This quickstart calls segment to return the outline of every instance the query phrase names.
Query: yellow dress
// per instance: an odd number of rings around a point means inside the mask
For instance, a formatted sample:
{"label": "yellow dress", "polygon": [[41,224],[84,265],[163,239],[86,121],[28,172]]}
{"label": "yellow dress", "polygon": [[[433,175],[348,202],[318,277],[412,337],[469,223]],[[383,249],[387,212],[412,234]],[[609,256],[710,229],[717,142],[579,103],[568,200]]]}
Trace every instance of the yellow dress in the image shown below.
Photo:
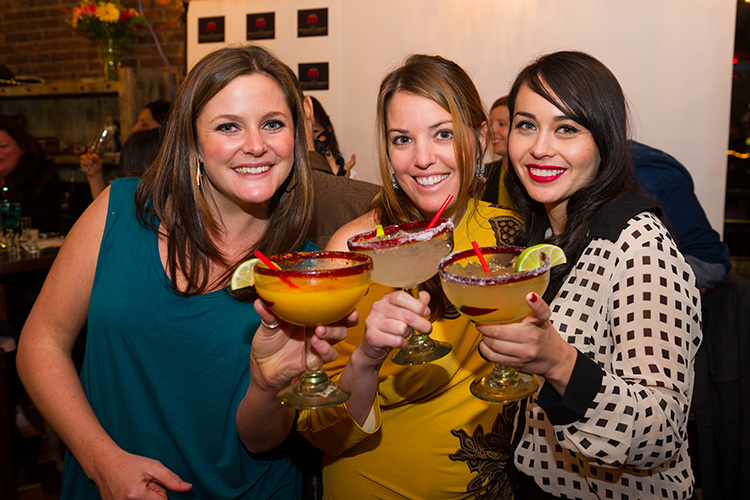
{"label": "yellow dress", "polygon": [[[301,412],[297,428],[309,441],[324,451],[323,474],[323,494],[326,499],[378,498],[383,499],[416,499],[511,498],[512,492],[505,467],[512,461],[509,452],[515,404],[505,406],[480,400],[471,394],[469,386],[474,379],[490,372],[493,365],[479,356],[478,345],[482,337],[469,320],[450,308],[446,318],[433,324],[432,338],[450,343],[454,347],[446,357],[428,364],[410,367],[395,365],[388,358],[380,369],[378,394],[369,419],[372,429],[368,433],[349,416],[346,405],[326,409]],[[472,200],[466,214],[454,230],[454,251],[470,249],[472,239],[482,246],[511,244],[520,224],[510,211]],[[349,330],[347,339],[337,345],[338,358],[325,366],[326,372],[336,380],[364,335],[364,320],[374,302],[394,289],[374,284],[358,307],[361,324]]]}
{"label": "yellow dress", "polygon": [[506,175],[507,171],[505,169],[501,169],[499,176],[498,194],[498,198],[497,205],[505,207],[514,207],[506,188],[504,179]]}

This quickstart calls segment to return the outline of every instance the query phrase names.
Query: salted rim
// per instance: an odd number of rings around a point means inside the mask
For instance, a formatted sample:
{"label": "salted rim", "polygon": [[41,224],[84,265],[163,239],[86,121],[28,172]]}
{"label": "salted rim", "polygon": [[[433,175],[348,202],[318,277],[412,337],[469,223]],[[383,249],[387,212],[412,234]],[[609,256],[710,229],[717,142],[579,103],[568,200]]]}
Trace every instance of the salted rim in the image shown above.
{"label": "salted rim", "polygon": [[407,232],[410,234],[383,240],[369,241],[377,235],[377,230],[373,230],[352,236],[347,241],[348,248],[353,251],[367,251],[387,249],[412,243],[428,241],[439,235],[444,234],[454,229],[454,225],[452,219],[441,218],[431,229],[425,229],[431,221],[425,220],[394,225],[384,227],[383,230],[386,236],[401,231]]}
{"label": "salted rim", "polygon": [[[460,260],[476,255],[473,249],[470,249],[451,253],[442,259],[438,265],[438,271],[441,278],[446,281],[466,286],[488,286],[505,284],[523,281],[539,276],[549,271],[551,264],[551,260],[546,254],[542,254],[543,258],[542,265],[535,269],[527,271],[517,271],[513,274],[493,277],[461,276],[451,273],[445,270],[446,267]],[[526,248],[511,246],[495,246],[493,247],[484,247],[480,248],[481,253],[485,256],[496,254],[519,254]]]}
{"label": "salted rim", "polygon": [[[309,251],[307,252],[295,252],[270,256],[268,259],[280,266],[282,270],[271,269],[259,261],[255,267],[255,273],[267,276],[282,278],[294,277],[298,278],[327,277],[332,278],[358,275],[373,270],[372,259],[367,255],[350,252],[332,251]],[[305,259],[343,259],[358,263],[352,266],[332,269],[293,270],[284,269],[284,265],[294,265]]]}

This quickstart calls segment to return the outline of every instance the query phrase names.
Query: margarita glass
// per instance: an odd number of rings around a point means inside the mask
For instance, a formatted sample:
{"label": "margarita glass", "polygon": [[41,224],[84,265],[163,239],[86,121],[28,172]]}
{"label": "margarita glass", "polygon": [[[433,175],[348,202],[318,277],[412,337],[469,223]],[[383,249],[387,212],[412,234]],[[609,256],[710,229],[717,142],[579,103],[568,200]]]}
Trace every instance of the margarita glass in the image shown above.
{"label": "margarita glass", "polygon": [[282,404],[299,409],[310,409],[323,408],[340,404],[349,398],[350,392],[331,381],[322,369],[322,360],[310,347],[308,329],[340,321],[348,315],[365,294],[369,286],[373,264],[368,256],[345,252],[318,252],[298,252],[273,256],[269,259],[280,268],[274,270],[259,262],[255,267],[255,289],[259,297],[267,304],[271,311],[285,321],[305,328],[305,371],[297,382],[279,393],[278,398]]}
{"label": "margarita glass", "polygon": [[[548,286],[551,261],[547,255],[542,254],[542,263],[540,267],[527,271],[515,271],[515,260],[524,249],[517,247],[487,247],[479,249],[486,260],[490,272],[485,272],[475,251],[469,250],[453,253],[442,260],[438,266],[444,292],[460,313],[479,323],[517,323],[531,312],[526,300],[527,293],[533,292],[541,296]],[[478,398],[493,402],[505,402],[523,399],[535,391],[538,385],[534,377],[518,372],[512,367],[497,364],[491,373],[472,382],[471,391]]]}
{"label": "margarita glass", "polygon": [[[354,252],[364,253],[372,258],[374,265],[372,280],[377,283],[394,288],[400,288],[417,297],[416,287],[436,274],[438,262],[453,249],[453,222],[449,219],[440,219],[428,230],[429,220],[421,221],[383,227],[383,235],[379,236],[375,230],[352,236],[347,242],[349,249]],[[393,362],[400,365],[417,365],[433,361],[447,355],[452,348],[450,344],[433,340],[425,333],[413,331],[410,335],[408,346],[394,355]]]}

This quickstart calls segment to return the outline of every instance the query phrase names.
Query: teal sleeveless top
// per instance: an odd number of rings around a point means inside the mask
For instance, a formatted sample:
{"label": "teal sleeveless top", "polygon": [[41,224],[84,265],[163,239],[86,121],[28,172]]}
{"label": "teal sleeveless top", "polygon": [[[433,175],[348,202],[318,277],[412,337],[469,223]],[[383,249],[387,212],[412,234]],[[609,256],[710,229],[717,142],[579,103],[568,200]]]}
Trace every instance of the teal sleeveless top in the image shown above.
{"label": "teal sleeveless top", "polygon": [[[252,305],[237,301],[222,290],[195,297],[180,296],[172,290],[159,257],[156,235],[136,221],[134,195],[138,181],[135,177],[115,180],[110,189],[109,208],[90,301],[85,355],[81,376],[83,388],[94,411],[107,432],[125,451],[157,460],[194,486],[188,493],[168,492],[169,498],[204,500],[239,499],[300,499],[302,486],[301,474],[292,456],[296,448],[290,439],[275,450],[261,456],[248,453],[237,435],[235,417],[238,406],[248,387],[250,378],[249,365],[251,342],[260,320]],[[73,456],[68,453],[65,460],[62,499],[100,499],[96,486],[85,474]],[[308,243],[304,250],[316,248]]]}

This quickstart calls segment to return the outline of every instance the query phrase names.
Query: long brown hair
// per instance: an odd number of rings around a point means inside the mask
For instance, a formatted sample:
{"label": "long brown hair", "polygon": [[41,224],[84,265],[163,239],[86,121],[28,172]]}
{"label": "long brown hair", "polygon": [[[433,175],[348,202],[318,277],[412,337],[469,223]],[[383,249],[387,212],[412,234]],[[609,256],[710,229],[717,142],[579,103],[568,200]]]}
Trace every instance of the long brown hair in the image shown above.
{"label": "long brown hair", "polygon": [[[389,73],[381,83],[377,104],[377,140],[382,187],[381,194],[374,202],[378,220],[384,225],[397,224],[419,220],[424,218],[416,205],[400,190],[395,189],[391,182],[391,169],[388,151],[387,112],[390,101],[397,92],[406,92],[430,99],[450,113],[453,125],[454,149],[460,175],[460,188],[452,208],[443,215],[448,217],[468,206],[469,199],[478,193],[479,180],[475,173],[476,164],[480,161],[484,153],[480,135],[481,128],[487,123],[487,117],[479,94],[469,75],[456,63],[439,56],[416,54],[408,57],[403,65]],[[443,318],[449,303],[443,293],[439,278],[436,276],[419,286],[431,294],[431,321]]]}
{"label": "long brown hair", "polygon": [[[140,222],[158,234],[159,228],[167,234],[167,273],[176,288],[176,273],[181,272],[188,282],[185,290],[175,290],[184,295],[199,295],[219,285],[226,285],[236,265],[252,256],[256,249],[269,255],[292,251],[300,246],[307,231],[311,215],[312,193],[302,104],[286,66],[268,51],[256,45],[223,48],[207,55],[197,63],[184,80],[170,111],[161,148],[154,163],[143,176],[136,192],[137,212]],[[212,214],[201,187],[196,182],[200,158],[195,126],[197,118],[209,101],[227,85],[239,76],[262,73],[275,81],[284,95],[293,117],[295,132],[294,165],[289,176],[271,199],[268,227],[257,243],[235,262],[228,262],[215,243],[215,236],[219,234],[219,224]],[[212,261],[227,268],[215,283],[209,283],[209,265]]]}

